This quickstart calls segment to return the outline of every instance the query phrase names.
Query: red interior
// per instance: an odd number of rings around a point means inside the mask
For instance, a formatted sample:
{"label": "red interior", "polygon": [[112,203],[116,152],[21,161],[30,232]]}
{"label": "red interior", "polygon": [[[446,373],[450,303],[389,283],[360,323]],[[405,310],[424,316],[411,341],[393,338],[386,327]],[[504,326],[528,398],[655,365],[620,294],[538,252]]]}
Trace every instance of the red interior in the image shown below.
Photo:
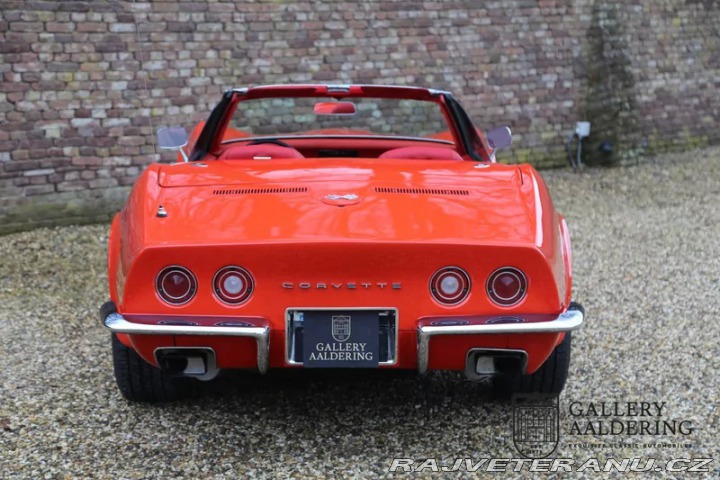
{"label": "red interior", "polygon": [[[217,159],[251,159],[255,156],[269,156],[273,158],[307,158],[330,157],[385,158],[435,159],[444,160],[460,160],[464,158],[458,154],[453,145],[432,143],[421,140],[393,139],[380,138],[361,138],[348,136],[340,138],[294,138],[284,137],[280,139],[293,149],[272,144],[247,145],[246,141],[237,139],[231,143],[222,144]],[[395,153],[387,153],[395,150]]]}
{"label": "red interior", "polygon": [[305,158],[299,151],[294,148],[290,148],[278,145],[266,143],[268,144],[248,145],[232,145],[225,149],[219,157],[222,160],[262,159],[278,159],[301,158]]}
{"label": "red interior", "polygon": [[397,159],[413,159],[436,160],[447,160],[462,161],[463,159],[457,152],[452,149],[444,147],[426,146],[413,146],[409,147],[397,148],[382,153],[378,158]]}

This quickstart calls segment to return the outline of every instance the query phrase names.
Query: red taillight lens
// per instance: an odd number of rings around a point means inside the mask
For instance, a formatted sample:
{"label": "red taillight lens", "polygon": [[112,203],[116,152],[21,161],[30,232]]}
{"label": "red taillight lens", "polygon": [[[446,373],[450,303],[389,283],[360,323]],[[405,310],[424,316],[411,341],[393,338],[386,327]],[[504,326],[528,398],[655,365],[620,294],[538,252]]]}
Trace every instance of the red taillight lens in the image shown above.
{"label": "red taillight lens", "polygon": [[520,270],[510,267],[504,267],[493,272],[488,279],[487,284],[487,292],[491,300],[496,303],[503,306],[511,306],[520,302],[525,296],[527,289],[527,281],[525,276]]}
{"label": "red taillight lens", "polygon": [[171,266],[162,270],[157,277],[156,282],[156,289],[161,298],[168,303],[175,305],[180,305],[186,303],[192,299],[196,292],[197,288],[197,283],[195,277],[190,271],[183,267],[177,266]]}
{"label": "red taillight lens", "polygon": [[216,274],[213,280],[213,289],[216,295],[222,302],[233,305],[238,305],[248,300],[252,293],[254,288],[254,283],[251,275],[245,269],[234,266],[228,266],[219,270]]}
{"label": "red taillight lens", "polygon": [[455,305],[463,301],[469,293],[470,289],[470,279],[467,273],[463,270],[457,267],[444,267],[436,272],[432,277],[430,281],[430,289],[433,296],[437,301],[445,305]]}

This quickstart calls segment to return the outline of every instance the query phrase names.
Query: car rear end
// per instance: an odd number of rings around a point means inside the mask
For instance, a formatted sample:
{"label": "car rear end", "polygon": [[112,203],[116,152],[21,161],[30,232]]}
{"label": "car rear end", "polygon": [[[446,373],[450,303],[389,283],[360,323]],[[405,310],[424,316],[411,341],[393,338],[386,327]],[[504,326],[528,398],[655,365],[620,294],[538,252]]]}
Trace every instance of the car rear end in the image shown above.
{"label": "car rear end", "polygon": [[[532,376],[542,368],[584,319],[582,309],[570,303],[570,254],[565,223],[550,207],[538,212],[544,194],[529,171],[498,165],[481,174],[465,165],[464,188],[448,183],[448,168],[407,162],[403,169],[416,177],[419,173],[436,187],[400,188],[397,184],[397,172],[391,166],[343,168],[329,160],[320,167],[295,161],[287,173],[300,171],[305,178],[336,177],[331,183],[309,181],[252,187],[201,185],[204,178],[211,179],[221,167],[182,167],[172,171],[189,186],[150,169],[147,191],[132,195],[128,205],[112,225],[110,253],[111,302],[102,312],[102,322],[117,337],[118,349],[128,348],[148,364],[169,374],[210,379],[223,369],[269,370],[283,368],[361,368],[463,371],[471,379]],[[270,167],[253,167],[256,176],[282,176],[285,164],[279,162]],[[198,170],[208,177],[192,178]]]}
{"label": "car rear end", "polygon": [[187,246],[148,249],[139,257],[126,282],[121,312],[103,320],[112,331],[126,335],[123,339],[149,363],[161,367],[164,357],[195,356],[201,351],[206,351],[205,366],[194,373],[202,377],[212,369],[318,368],[381,368],[461,370],[471,376],[477,374],[478,357],[501,357],[526,373],[535,372],[561,340],[564,332],[579,326],[578,318],[567,317],[550,268],[536,248],[438,244],[354,242],[323,243],[309,242],[300,244],[244,245],[235,247]]}

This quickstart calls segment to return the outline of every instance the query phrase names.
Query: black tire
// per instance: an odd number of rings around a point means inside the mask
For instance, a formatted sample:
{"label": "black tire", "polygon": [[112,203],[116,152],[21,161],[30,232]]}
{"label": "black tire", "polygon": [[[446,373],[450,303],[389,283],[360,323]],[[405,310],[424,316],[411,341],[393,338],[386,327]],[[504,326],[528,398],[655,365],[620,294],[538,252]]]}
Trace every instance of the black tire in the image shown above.
{"label": "black tire", "polygon": [[514,375],[495,378],[495,388],[502,396],[510,396],[514,394],[534,394],[559,395],[565,386],[568,375],[571,355],[571,332],[567,331],[564,339],[554,350],[542,366],[535,373],[528,375]]}
{"label": "black tire", "polygon": [[118,387],[124,397],[132,401],[157,403],[174,401],[186,397],[189,391],[189,378],[173,377],[166,374],[161,370],[151,365],[144,360],[132,349],[124,345],[113,332],[111,336],[115,379]]}

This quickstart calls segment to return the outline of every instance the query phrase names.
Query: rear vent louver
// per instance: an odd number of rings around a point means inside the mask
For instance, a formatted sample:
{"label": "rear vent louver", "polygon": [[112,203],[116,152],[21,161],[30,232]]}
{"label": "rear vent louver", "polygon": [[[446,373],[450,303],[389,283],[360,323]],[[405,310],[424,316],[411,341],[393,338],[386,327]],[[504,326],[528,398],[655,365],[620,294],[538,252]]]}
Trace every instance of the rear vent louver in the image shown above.
{"label": "rear vent louver", "polygon": [[253,188],[231,189],[219,189],[213,190],[213,195],[242,195],[265,194],[276,194],[299,193],[307,192],[307,187],[267,187],[263,188]]}
{"label": "rear vent louver", "polygon": [[385,187],[375,187],[375,193],[396,194],[421,195],[452,195],[465,196],[469,195],[469,191],[461,189],[445,189],[423,188],[407,188]]}

